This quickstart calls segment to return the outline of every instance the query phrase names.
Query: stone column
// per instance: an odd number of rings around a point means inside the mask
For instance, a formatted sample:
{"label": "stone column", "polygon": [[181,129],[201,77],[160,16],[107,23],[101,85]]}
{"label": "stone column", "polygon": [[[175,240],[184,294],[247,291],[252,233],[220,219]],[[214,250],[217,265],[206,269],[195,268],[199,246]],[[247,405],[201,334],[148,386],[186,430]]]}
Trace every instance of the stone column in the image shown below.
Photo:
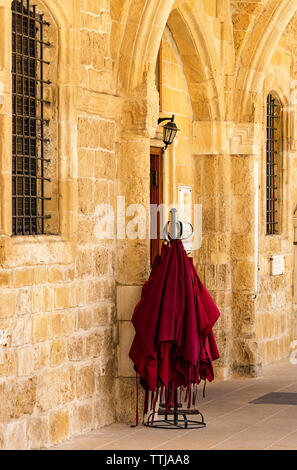
{"label": "stone column", "polygon": [[220,359],[215,362],[215,377],[219,379],[226,379],[229,374],[230,353],[231,315],[232,296],[231,285],[230,238],[230,220],[231,216],[230,195],[230,158],[227,152],[227,130],[228,126],[226,122],[204,121],[196,121],[193,126],[193,153],[196,160],[195,202],[202,204],[202,247],[193,255],[199,276],[215,301],[221,313],[220,317],[214,328],[215,336],[220,354]]}
{"label": "stone column", "polygon": [[260,146],[256,142],[260,134],[259,128],[254,123],[241,123],[234,128],[230,141],[231,179],[231,225],[232,229],[231,240],[231,258],[233,299],[232,308],[232,341],[231,364],[233,374],[257,376],[261,373],[261,351],[256,335],[256,300],[258,288],[258,215]]}
{"label": "stone column", "polygon": [[[117,146],[118,153],[117,178],[117,272],[116,276],[117,288],[118,352],[118,374],[116,382],[116,413],[118,421],[134,421],[135,417],[136,390],[135,375],[133,364],[128,355],[135,331],[131,321],[133,311],[140,298],[141,290],[150,273],[150,244],[149,235],[150,221],[149,214],[150,192],[150,139],[156,131],[159,105],[159,99],[154,84],[145,77],[144,82],[134,93],[133,97],[123,102],[121,129]],[[131,238],[128,225],[135,217],[139,217],[139,224],[136,228],[140,238]],[[131,205],[140,204],[139,210]]]}

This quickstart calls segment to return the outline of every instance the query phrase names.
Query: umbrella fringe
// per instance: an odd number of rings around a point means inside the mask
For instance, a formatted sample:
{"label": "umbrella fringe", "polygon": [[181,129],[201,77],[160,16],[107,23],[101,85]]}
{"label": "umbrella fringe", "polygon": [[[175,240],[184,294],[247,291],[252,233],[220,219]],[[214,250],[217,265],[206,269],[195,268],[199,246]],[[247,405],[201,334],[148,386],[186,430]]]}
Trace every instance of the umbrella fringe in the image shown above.
{"label": "umbrella fringe", "polygon": [[150,409],[154,408],[153,407],[154,393],[155,392],[151,392],[151,398]]}
{"label": "umbrella fringe", "polygon": [[192,405],[195,407],[196,400],[197,386],[198,385],[194,384],[193,389],[193,396]]}
{"label": "umbrella fringe", "polygon": [[206,379],[204,379],[203,395],[203,398],[205,398],[206,383]]}
{"label": "umbrella fringe", "polygon": [[192,386],[189,382],[188,386],[189,392],[188,399],[188,403],[187,408],[189,409],[191,405],[191,398],[192,390]]}
{"label": "umbrella fringe", "polygon": [[163,384],[161,387],[161,394],[160,399],[162,403],[165,399],[165,387]]}
{"label": "umbrella fringe", "polygon": [[153,395],[155,395],[155,397],[153,401],[152,414],[151,424],[152,426],[154,422],[155,410],[156,404],[158,400],[159,396],[159,389],[158,387],[155,393],[153,391]]}
{"label": "umbrella fringe", "polygon": [[[198,387],[199,383],[189,381],[188,385],[175,388],[174,381],[168,389],[164,384],[161,384],[153,391],[146,389],[145,392],[143,414],[143,424],[144,422],[144,418],[150,408],[151,414],[150,425],[153,425],[155,417],[157,403],[160,399],[160,403],[164,403],[165,409],[165,413],[168,413],[170,406],[174,409],[178,409],[178,405],[185,403],[188,409],[190,409],[192,405],[195,409],[198,395]],[[137,391],[136,396],[137,400],[136,411],[136,424],[130,427],[136,427],[139,421],[138,414],[138,399],[139,401],[137,374],[136,375],[136,381]],[[206,379],[204,379],[203,393],[203,397],[205,397]]]}

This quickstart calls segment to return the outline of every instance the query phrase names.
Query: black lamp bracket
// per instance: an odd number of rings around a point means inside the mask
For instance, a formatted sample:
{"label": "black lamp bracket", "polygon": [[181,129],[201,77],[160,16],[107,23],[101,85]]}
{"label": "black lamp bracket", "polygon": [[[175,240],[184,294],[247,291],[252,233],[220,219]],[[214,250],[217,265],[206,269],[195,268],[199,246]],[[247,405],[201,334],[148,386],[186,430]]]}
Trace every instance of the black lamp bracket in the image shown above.
{"label": "black lamp bracket", "polygon": [[173,114],[171,118],[159,118],[158,121],[158,126],[161,122],[168,121],[174,122],[174,116]]}

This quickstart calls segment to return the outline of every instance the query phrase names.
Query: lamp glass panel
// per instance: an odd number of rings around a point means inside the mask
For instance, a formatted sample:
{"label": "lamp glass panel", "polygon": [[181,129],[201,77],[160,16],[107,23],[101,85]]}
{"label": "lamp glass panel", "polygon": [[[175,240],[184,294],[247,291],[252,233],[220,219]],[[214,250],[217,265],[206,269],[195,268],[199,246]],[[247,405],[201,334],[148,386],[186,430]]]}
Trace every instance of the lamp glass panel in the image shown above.
{"label": "lamp glass panel", "polygon": [[172,144],[173,141],[175,137],[177,131],[173,129],[167,128],[164,126],[163,140],[165,144],[169,145]]}

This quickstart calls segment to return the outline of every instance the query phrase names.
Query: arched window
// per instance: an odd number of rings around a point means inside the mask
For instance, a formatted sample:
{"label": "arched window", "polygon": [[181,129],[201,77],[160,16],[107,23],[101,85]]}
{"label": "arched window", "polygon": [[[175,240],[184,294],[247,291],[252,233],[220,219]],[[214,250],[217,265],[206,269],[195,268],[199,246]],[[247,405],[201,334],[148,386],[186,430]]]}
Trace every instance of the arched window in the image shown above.
{"label": "arched window", "polygon": [[48,109],[50,104],[48,100],[50,82],[48,69],[50,64],[47,50],[50,46],[48,35],[49,22],[45,20],[43,13],[38,10],[36,5],[31,5],[29,0],[13,0],[12,5],[12,219],[12,235],[32,235],[48,233],[51,215],[47,210],[47,204],[51,199],[47,185],[52,179],[48,176],[51,171],[49,154],[50,142],[49,117],[51,117]]}
{"label": "arched window", "polygon": [[267,97],[266,130],[266,234],[271,235],[280,233],[281,229],[281,171],[282,149],[282,106],[279,98],[270,92]]}

